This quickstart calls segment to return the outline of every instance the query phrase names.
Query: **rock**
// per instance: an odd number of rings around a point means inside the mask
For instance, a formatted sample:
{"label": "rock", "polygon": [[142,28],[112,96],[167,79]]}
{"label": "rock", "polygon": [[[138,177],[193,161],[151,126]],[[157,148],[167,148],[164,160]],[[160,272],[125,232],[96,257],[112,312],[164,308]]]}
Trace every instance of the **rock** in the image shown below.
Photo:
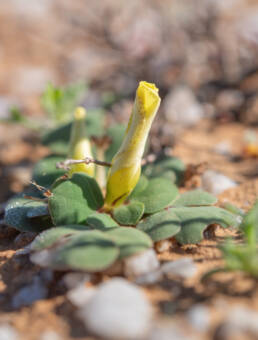
{"label": "rock", "polygon": [[225,156],[227,156],[231,155],[232,149],[231,145],[229,141],[223,141],[219,143],[214,146],[214,151],[219,154]]}
{"label": "rock", "polygon": [[17,332],[11,325],[7,324],[3,323],[5,324],[0,324],[0,339],[3,340],[19,340],[20,338]]}
{"label": "rock", "polygon": [[237,185],[238,184],[228,177],[220,173],[216,172],[212,170],[208,170],[203,173],[203,174],[201,178],[202,184],[202,188],[207,191],[215,195],[218,195],[226,190],[237,186]]}
{"label": "rock", "polygon": [[170,92],[164,101],[164,112],[166,117],[169,122],[177,126],[184,127],[188,127],[197,124],[204,115],[204,111],[202,107],[196,98],[193,92],[188,87],[182,86]]}
{"label": "rock", "polygon": [[209,309],[205,306],[201,304],[196,304],[188,310],[187,314],[187,318],[192,327],[196,329],[196,330],[200,332],[204,332],[208,331],[210,324],[211,319]]}
{"label": "rock", "polygon": [[156,326],[152,329],[150,333],[150,338],[149,336],[148,340],[191,340],[191,338],[184,335],[179,328],[172,324],[173,325],[160,325]]}
{"label": "rock", "polygon": [[74,273],[69,273],[64,276],[63,279],[65,285],[68,289],[72,289],[75,288],[80,285],[83,285],[91,279],[91,275],[87,273],[73,272]]}
{"label": "rock", "polygon": [[133,256],[126,258],[124,262],[124,272],[127,277],[137,277],[144,274],[149,273],[155,270],[159,267],[159,262],[157,258],[157,256],[154,250],[153,249],[149,249],[145,251]]}
{"label": "rock", "polygon": [[61,338],[55,331],[49,330],[48,331],[44,331],[40,336],[39,340],[61,340]]}
{"label": "rock", "polygon": [[69,291],[68,292],[66,295],[68,299],[74,306],[78,307],[82,307],[91,299],[94,294],[96,290],[95,288],[91,287],[86,287],[85,284],[82,284],[78,285]]}
{"label": "rock", "polygon": [[30,305],[36,301],[39,300],[46,298],[48,293],[48,290],[43,281],[39,276],[35,276],[32,281],[32,283],[22,288],[13,296],[11,304],[14,309],[17,309],[23,306],[27,306]]}
{"label": "rock", "polygon": [[155,247],[155,248],[158,253],[162,253],[167,251],[169,250],[171,246],[171,242],[168,240],[163,240],[156,242]]}
{"label": "rock", "polygon": [[181,259],[174,261],[169,261],[162,265],[161,269],[162,271],[167,277],[172,278],[177,277],[177,276],[185,279],[190,278],[196,274],[197,270],[197,268],[194,262],[191,258],[181,258]]}
{"label": "rock", "polygon": [[239,109],[241,105],[242,105],[244,101],[244,97],[242,92],[238,90],[231,89],[229,90],[225,90],[219,93],[219,94],[216,99],[216,106],[219,111],[223,111],[226,112]]}
{"label": "rock", "polygon": [[96,335],[105,338],[120,339],[124,338],[133,340],[141,338],[146,335],[146,334],[149,329],[152,317],[152,309],[150,304],[140,289],[126,280],[121,278],[115,278],[107,282],[103,283],[99,286],[97,291],[90,300],[79,312],[79,316],[89,330]]}
{"label": "rock", "polygon": [[258,336],[258,312],[255,311],[249,308],[248,308],[240,306],[239,307],[233,308],[230,313],[227,322],[239,329],[251,332],[257,336]]}
{"label": "rock", "polygon": [[140,276],[135,279],[135,283],[141,285],[151,285],[155,284],[163,279],[163,275],[162,271],[158,269],[158,270],[147,273]]}

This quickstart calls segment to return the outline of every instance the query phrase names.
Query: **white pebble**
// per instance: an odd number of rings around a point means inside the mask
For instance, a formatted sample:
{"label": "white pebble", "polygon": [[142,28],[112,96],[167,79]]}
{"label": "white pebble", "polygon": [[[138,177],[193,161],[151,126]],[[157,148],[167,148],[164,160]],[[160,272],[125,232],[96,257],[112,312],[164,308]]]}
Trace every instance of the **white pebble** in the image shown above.
{"label": "white pebble", "polygon": [[207,331],[210,325],[210,321],[211,321],[209,309],[205,306],[200,304],[196,304],[188,310],[187,314],[187,318],[192,327],[196,329],[196,330],[200,332],[204,332]]}
{"label": "white pebble", "polygon": [[162,253],[167,251],[169,250],[171,246],[171,242],[168,240],[163,240],[156,242],[155,247],[155,248],[158,253]]}
{"label": "white pebble", "polygon": [[79,315],[82,320],[90,331],[98,336],[105,338],[120,339],[124,338],[133,340],[141,338],[146,335],[149,329],[152,317],[152,309],[150,304],[140,289],[126,280],[121,278],[116,278],[100,285],[97,291],[86,305],[80,310]]}
{"label": "white pebble", "polygon": [[63,280],[65,285],[68,289],[72,289],[75,288],[80,285],[84,284],[89,281],[90,281],[91,275],[87,273],[73,272],[75,273],[69,273],[64,276]]}
{"label": "white pebble", "polygon": [[203,173],[201,180],[202,178],[202,188],[207,191],[215,195],[221,194],[224,191],[237,185],[233,180],[226,176],[212,170],[208,170]]}
{"label": "white pebble", "polygon": [[161,269],[166,276],[170,278],[175,278],[173,277],[178,276],[182,278],[189,278],[193,277],[196,273],[197,272],[197,268],[194,262],[191,258],[181,258],[181,259],[174,261],[169,261],[162,265]]}
{"label": "white pebble", "polygon": [[55,331],[50,330],[43,332],[41,335],[39,340],[61,340],[61,338]]}
{"label": "white pebble", "polygon": [[126,258],[124,262],[124,272],[127,277],[137,277],[144,274],[149,273],[159,268],[159,261],[155,252],[153,249],[149,249],[145,251],[136,255]]}
{"label": "white pebble", "polygon": [[158,270],[147,273],[140,276],[135,279],[135,283],[141,285],[151,285],[155,284],[163,279],[163,274],[161,270],[159,268]]}
{"label": "white pebble", "polygon": [[181,86],[171,91],[165,99],[164,103],[164,107],[165,115],[168,121],[178,126],[185,127],[191,126],[197,124],[203,116],[204,112],[203,108],[197,100],[194,94],[191,89],[185,86]]}
{"label": "white pebble", "polygon": [[80,284],[73,289],[69,291],[68,292],[66,296],[71,303],[77,307],[82,307],[91,299],[94,294],[96,290],[95,288],[91,287],[86,287],[85,284]]}
{"label": "white pebble", "polygon": [[17,331],[10,325],[8,324],[0,324],[0,339],[3,340],[18,340],[21,338],[18,335]]}

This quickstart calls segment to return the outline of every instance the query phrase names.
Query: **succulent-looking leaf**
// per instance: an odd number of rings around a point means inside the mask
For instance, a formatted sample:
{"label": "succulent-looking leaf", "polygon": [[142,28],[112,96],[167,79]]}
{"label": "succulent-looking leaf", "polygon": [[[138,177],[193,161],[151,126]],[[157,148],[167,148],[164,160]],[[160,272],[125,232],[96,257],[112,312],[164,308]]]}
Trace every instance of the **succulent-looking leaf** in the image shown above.
{"label": "succulent-looking leaf", "polygon": [[60,226],[49,229],[39,234],[30,245],[30,250],[35,251],[39,251],[52,246],[59,240],[63,237],[67,235],[69,236],[72,235],[89,230],[90,230],[90,228],[86,226],[82,225],[68,225],[66,226]]}
{"label": "succulent-looking leaf", "polygon": [[122,259],[145,250],[152,246],[152,242],[149,236],[145,233],[141,232],[141,231],[131,227],[117,227],[119,228],[107,229],[106,233],[115,243],[120,249],[120,253],[119,258]]}
{"label": "succulent-looking leaf", "polygon": [[[86,129],[85,124],[86,110],[82,107],[78,107],[74,113],[74,119],[71,134],[69,148],[68,158],[79,160],[83,159],[87,157],[92,157],[91,145],[89,140],[86,136]],[[71,165],[69,172],[69,175],[72,175],[73,173],[80,172],[85,173],[91,176],[94,176],[95,169],[95,165],[93,163],[89,164],[82,163],[78,164]]]}
{"label": "succulent-looking leaf", "polygon": [[112,165],[108,173],[107,186],[107,192],[105,202],[107,209],[111,209],[122,204],[130,194],[136,185],[139,179],[141,171],[141,160],[143,155],[146,142],[152,122],[156,114],[160,104],[160,98],[158,94],[158,90],[154,84],[141,81],[137,90],[136,97],[133,109],[122,144],[117,153],[112,160]]}
{"label": "succulent-looking leaf", "polygon": [[47,204],[43,204],[32,208],[29,210],[28,209],[27,216],[29,218],[35,218],[44,216],[48,216],[49,215],[48,208]]}
{"label": "succulent-looking leaf", "polygon": [[119,224],[124,225],[136,225],[142,216],[144,212],[144,204],[140,202],[135,201],[131,201],[133,202],[130,202],[126,205],[122,205],[118,207],[113,210],[113,216],[114,218]]}
{"label": "succulent-looking leaf", "polygon": [[55,225],[84,224],[88,216],[95,210],[99,209],[103,204],[103,199],[101,191],[95,179],[83,173],[76,173],[69,179],[59,179],[54,185],[52,189],[52,195],[48,201],[50,214]]}
{"label": "succulent-looking leaf", "polygon": [[180,220],[175,214],[172,209],[168,209],[170,210],[165,210],[149,216],[142,221],[137,225],[137,229],[145,232],[151,237],[154,242],[162,240],[167,239],[176,235],[181,229]]}
{"label": "succulent-looking leaf", "polygon": [[67,270],[71,269],[76,270],[82,270],[92,272],[96,272],[101,271],[109,267],[116,260],[119,255],[119,249],[112,240],[108,236],[101,232],[96,230],[85,231],[76,235],[72,235],[72,237],[67,237],[67,242],[61,239],[60,244],[56,243],[52,249],[46,249],[40,252],[37,252],[31,256],[32,262],[44,266],[49,266],[54,269],[59,270]]}
{"label": "succulent-looking leaf", "polygon": [[137,228],[149,234],[154,241],[162,240],[174,236],[180,244],[186,244],[197,243],[201,241],[203,237],[203,232],[207,226],[216,223],[225,228],[229,226],[237,227],[239,223],[237,216],[225,210],[218,207],[210,206],[212,207],[183,207],[171,208],[148,217],[137,225]]}
{"label": "succulent-looking leaf", "polygon": [[217,202],[217,198],[209,193],[201,190],[193,190],[184,193],[179,196],[173,203],[173,207],[194,206],[208,206],[216,203]]}
{"label": "succulent-looking leaf", "polygon": [[160,159],[158,159],[154,162],[148,164],[143,167],[143,174],[149,178],[162,177],[166,178],[171,180],[177,184],[181,184],[180,183],[183,177],[185,170],[185,165],[179,158],[167,156]]}
{"label": "succulent-looking leaf", "polygon": [[141,193],[147,186],[149,181],[148,180],[146,176],[142,175],[141,175],[139,180],[137,184],[134,189],[130,195],[128,199],[129,199],[129,200],[134,198],[138,196],[137,195]]}
{"label": "succulent-looking leaf", "polygon": [[185,207],[172,209],[181,221],[181,230],[175,237],[178,242],[182,244],[197,243],[201,241],[203,237],[203,232],[209,224],[210,225],[216,223],[225,228],[229,226],[236,227],[240,224],[237,216],[221,208],[212,206],[210,207]]}
{"label": "succulent-looking leaf", "polygon": [[35,220],[32,222],[28,215],[30,211],[40,207],[45,207],[45,203],[23,198],[24,197],[17,197],[10,200],[6,206],[4,220],[6,224],[19,230],[20,231],[32,231],[37,232],[42,230],[46,228],[46,225],[40,221]]}
{"label": "succulent-looking leaf", "polygon": [[88,216],[86,220],[86,224],[90,226],[93,229],[105,230],[109,228],[118,227],[118,225],[116,221],[109,215],[104,213],[94,212]]}
{"label": "succulent-looking leaf", "polygon": [[64,160],[64,158],[59,156],[49,156],[45,158],[44,158],[37,163],[36,164],[33,170],[32,178],[37,184],[42,186],[48,188],[54,183],[54,181],[66,173],[63,169],[57,169],[56,167],[56,163]]}
{"label": "succulent-looking leaf", "polygon": [[178,190],[176,186],[169,180],[164,178],[154,178],[149,181],[147,186],[144,190],[139,193],[134,195],[134,199],[138,201],[143,203],[145,208],[144,213],[149,214],[157,212],[163,209],[173,202],[178,195]]}

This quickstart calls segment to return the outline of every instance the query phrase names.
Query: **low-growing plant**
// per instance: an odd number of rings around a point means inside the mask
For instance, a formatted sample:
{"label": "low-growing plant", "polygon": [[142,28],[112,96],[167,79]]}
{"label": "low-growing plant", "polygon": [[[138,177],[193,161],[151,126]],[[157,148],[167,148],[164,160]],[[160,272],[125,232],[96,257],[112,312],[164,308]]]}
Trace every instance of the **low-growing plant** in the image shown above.
{"label": "low-growing plant", "polygon": [[245,216],[241,211],[239,213],[243,215],[243,220],[239,227],[240,235],[242,236],[241,240],[235,241],[231,238],[227,239],[226,242],[219,247],[222,253],[223,258],[224,262],[224,266],[215,269],[205,274],[204,279],[215,273],[220,272],[228,272],[239,271],[256,278],[258,278],[258,200]]}
{"label": "low-growing plant", "polygon": [[[37,183],[24,194],[10,200],[5,211],[5,222],[21,231],[42,231],[30,246],[32,253],[31,260],[38,264],[60,270],[75,269],[90,271],[101,271],[111,266],[114,262],[150,248],[155,242],[173,237],[181,244],[197,243],[202,240],[204,230],[211,224],[218,223],[223,227],[238,226],[239,222],[237,214],[215,206],[216,198],[207,192],[196,190],[180,194],[177,186],[182,178],[185,168],[183,163],[177,158],[168,156],[159,157],[151,162],[142,160],[149,131],[160,104],[160,99],[156,85],[145,82],[140,82],[136,95],[132,113],[127,128],[117,125],[105,130],[99,112],[89,114],[82,108],[75,109],[74,122],[53,130],[44,136],[43,141],[55,153],[40,161],[35,167],[32,180]],[[106,178],[106,185],[103,190],[103,174],[95,170],[102,165],[109,168]],[[90,136],[95,136],[95,146],[90,143]],[[101,159],[94,159],[95,155],[99,155]],[[111,144],[106,144],[107,138]],[[38,193],[34,194],[37,187]]]}

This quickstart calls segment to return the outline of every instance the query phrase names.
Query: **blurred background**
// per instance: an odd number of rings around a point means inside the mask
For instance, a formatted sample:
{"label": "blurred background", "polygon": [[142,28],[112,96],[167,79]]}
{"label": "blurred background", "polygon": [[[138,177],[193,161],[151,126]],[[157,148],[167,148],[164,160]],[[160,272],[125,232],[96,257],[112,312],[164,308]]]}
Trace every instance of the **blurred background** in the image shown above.
{"label": "blurred background", "polygon": [[[11,182],[11,191],[20,191],[20,184],[13,184],[18,172],[23,181],[28,180],[27,169],[31,163],[44,155],[46,151],[36,145],[36,136],[16,126],[13,122],[25,123],[25,117],[33,117],[35,126],[40,130],[38,122],[44,119],[47,105],[42,99],[42,95],[50,81],[55,87],[84,84],[78,101],[89,109],[103,108],[111,118],[119,122],[126,122],[130,113],[136,87],[140,80],[154,82],[160,90],[162,101],[160,112],[152,131],[152,147],[154,152],[174,144],[182,137],[182,131],[202,124],[203,120],[210,120],[209,129],[206,125],[203,129],[206,133],[200,137],[200,131],[195,135],[202,147],[206,145],[208,149],[218,144],[219,153],[234,152],[237,147],[237,157],[247,134],[249,139],[256,140],[256,131],[250,131],[258,121],[258,0],[132,0],[128,2],[117,0],[88,1],[81,0],[9,0],[0,2],[0,118],[2,122],[0,129],[0,150],[1,180]],[[208,155],[197,147],[190,152],[175,148],[174,153],[188,162],[206,161]],[[207,142],[216,126],[233,122],[241,123],[241,128],[231,125]],[[184,143],[193,146],[195,139],[189,140],[186,135]],[[233,174],[236,180],[242,181],[240,177]],[[8,196],[2,193],[1,201]]]}

